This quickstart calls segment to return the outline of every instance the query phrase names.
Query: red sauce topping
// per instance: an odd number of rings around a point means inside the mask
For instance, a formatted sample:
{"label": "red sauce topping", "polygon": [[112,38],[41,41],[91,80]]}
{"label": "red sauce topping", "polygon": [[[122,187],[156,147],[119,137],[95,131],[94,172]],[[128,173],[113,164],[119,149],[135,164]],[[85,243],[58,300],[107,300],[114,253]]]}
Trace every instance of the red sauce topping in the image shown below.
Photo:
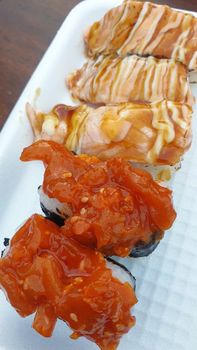
{"label": "red sauce topping", "polygon": [[74,339],[83,336],[97,343],[102,350],[115,350],[122,335],[128,332],[135,323],[135,318],[131,316],[130,309],[137,301],[133,288],[127,283],[122,283],[112,276],[111,270],[107,268],[105,260],[99,252],[85,247],[62,234],[61,230],[53,223],[39,215],[33,215],[19,230],[12,239],[9,251],[5,257],[0,260],[0,287],[5,291],[10,302],[20,315],[24,317],[36,312],[33,324],[34,329],[44,336],[51,336],[58,317],[66,322],[75,332],[70,336]]}
{"label": "red sauce topping", "polygon": [[46,167],[44,178],[43,187],[44,192],[51,198],[56,198],[61,202],[69,204],[74,215],[66,221],[62,231],[65,235],[74,238],[84,244],[96,248],[104,254],[109,255],[127,256],[135,245],[141,243],[149,243],[152,238],[152,234],[156,232],[160,239],[163,231],[170,228],[176,218],[176,214],[172,202],[172,195],[170,190],[161,186],[153,180],[152,176],[148,172],[134,168],[127,162],[122,159],[116,158],[103,162],[94,157],[82,156],[74,156],[62,145],[46,141],[39,141],[24,150],[21,156],[21,160],[25,161],[34,160],[42,160]]}

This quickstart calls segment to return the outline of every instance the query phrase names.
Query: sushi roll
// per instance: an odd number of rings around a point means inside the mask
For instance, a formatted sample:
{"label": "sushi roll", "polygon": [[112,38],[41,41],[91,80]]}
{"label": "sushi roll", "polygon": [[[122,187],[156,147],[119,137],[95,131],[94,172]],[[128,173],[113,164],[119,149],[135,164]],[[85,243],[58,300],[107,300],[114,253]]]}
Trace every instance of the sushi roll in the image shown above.
{"label": "sushi roll", "polygon": [[31,124],[35,137],[35,141],[40,139],[54,141],[65,145],[69,150],[74,152],[79,155],[84,153],[97,157],[102,160],[107,160],[114,157],[120,157],[131,162],[136,167],[149,171],[155,180],[169,185],[169,181],[180,167],[182,158],[184,154],[190,146],[192,138],[191,129],[191,122],[192,110],[189,106],[168,101],[161,101],[163,102],[148,104],[128,103],[110,106],[105,106],[94,108],[84,105],[73,107],[62,105],[56,105],[50,113],[36,113],[31,106],[27,103],[27,114]]}
{"label": "sushi roll", "polygon": [[[40,205],[43,212],[47,218],[51,220],[55,223],[60,226],[63,226],[65,221],[66,220],[70,217],[71,209],[68,205],[64,205],[56,199],[54,198],[50,198],[45,194],[44,193],[41,186],[39,186],[38,191],[40,199]],[[160,232],[157,234],[152,235],[151,241],[147,244],[142,242],[136,244],[136,247],[133,248],[129,255],[129,257],[137,258],[140,257],[144,257],[150,255],[157,247],[160,242],[161,236],[163,236],[163,232],[162,235]],[[110,258],[109,261],[111,261]]]}
{"label": "sushi roll", "polygon": [[50,337],[54,330],[57,319],[64,321],[74,331],[70,338],[75,339],[83,336],[95,343],[103,350],[116,349],[123,335],[127,333],[135,324],[135,318],[131,313],[131,309],[137,302],[135,294],[135,279],[126,268],[112,260],[108,261],[98,252],[83,246],[64,235],[56,224],[39,215],[35,214],[27,220],[23,226],[19,229],[11,240],[8,253],[0,261],[0,289],[5,292],[10,303],[23,318],[35,313],[33,328],[44,337]]}
{"label": "sushi roll", "polygon": [[[161,240],[165,231],[171,227],[175,219],[176,215],[172,202],[172,194],[170,190],[157,184],[148,172],[133,167],[127,162],[119,158],[101,162],[98,158],[85,155],[75,156],[63,146],[51,141],[42,140],[25,149],[20,157],[22,161],[36,160],[42,160],[46,167],[41,192],[41,206],[48,217],[56,220],[59,211],[62,226],[63,217],[65,220],[61,229],[65,236],[76,239],[79,243],[98,250],[105,256],[110,256],[114,255],[122,257],[128,256],[130,253],[134,256],[141,254],[144,256],[154,248],[153,243]],[[143,251],[142,246],[149,246]],[[134,249],[138,247],[138,254]]]}

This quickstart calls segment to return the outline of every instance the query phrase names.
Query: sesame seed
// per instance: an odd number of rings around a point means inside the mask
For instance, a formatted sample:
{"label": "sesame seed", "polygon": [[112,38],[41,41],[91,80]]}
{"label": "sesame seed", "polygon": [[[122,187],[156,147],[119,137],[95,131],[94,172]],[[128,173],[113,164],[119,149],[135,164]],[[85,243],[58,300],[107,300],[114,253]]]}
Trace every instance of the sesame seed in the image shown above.
{"label": "sesame seed", "polygon": [[64,178],[71,178],[72,177],[72,173],[70,172],[65,172],[63,175]]}
{"label": "sesame seed", "polygon": [[101,188],[100,191],[100,193],[103,193],[104,192],[104,188]]}
{"label": "sesame seed", "polygon": [[71,319],[76,322],[78,321],[78,318],[76,314],[75,313],[71,313],[70,316]]}
{"label": "sesame seed", "polygon": [[79,277],[75,278],[74,284],[75,283],[79,283],[83,282],[83,278]]}
{"label": "sesame seed", "polygon": [[89,199],[88,197],[82,197],[81,200],[82,203],[87,203]]}
{"label": "sesame seed", "polygon": [[80,214],[83,215],[85,214],[87,210],[84,208],[83,207],[80,211]]}

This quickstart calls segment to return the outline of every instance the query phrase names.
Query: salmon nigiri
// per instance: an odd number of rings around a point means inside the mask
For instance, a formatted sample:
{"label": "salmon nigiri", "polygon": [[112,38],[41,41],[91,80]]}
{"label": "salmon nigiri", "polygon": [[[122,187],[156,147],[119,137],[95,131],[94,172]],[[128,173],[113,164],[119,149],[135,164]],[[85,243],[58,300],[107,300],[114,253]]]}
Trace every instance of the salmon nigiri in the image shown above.
{"label": "salmon nigiri", "polygon": [[161,59],[156,59],[152,57],[145,58],[133,55],[122,58],[117,56],[106,56],[108,57],[99,56],[96,60],[92,59],[88,60],[82,67],[69,75],[67,79],[67,85],[74,99],[95,104],[110,104],[126,102],[143,102],[147,103],[160,101],[164,99],[174,101],[172,102],[186,103],[191,105],[195,102],[191,92],[187,75],[187,68],[182,64],[173,60]]}
{"label": "salmon nigiri", "polygon": [[94,23],[85,33],[85,40],[88,56],[95,56],[102,54],[107,55],[117,53],[121,56],[129,54],[137,54],[143,56],[151,55],[160,58],[172,58],[185,64],[189,70],[197,70],[197,19],[190,14],[181,12],[173,9],[165,5],[160,5],[148,2],[131,1],[127,0],[120,5],[108,11],[100,21]]}
{"label": "salmon nigiri", "polygon": [[178,163],[185,152],[189,147],[191,143],[191,120],[192,110],[188,105],[175,103],[168,101],[157,102],[159,103],[145,104],[140,104],[128,103],[110,106],[105,106],[94,108],[84,105],[72,107],[61,104],[54,107],[50,113],[36,113],[28,103],[27,108],[27,113],[33,129],[36,140],[42,139],[55,141],[66,146],[70,150],[78,154],[83,153],[96,156],[103,160],[109,159],[112,157],[120,157],[135,162],[143,164],[160,165],[170,165]]}

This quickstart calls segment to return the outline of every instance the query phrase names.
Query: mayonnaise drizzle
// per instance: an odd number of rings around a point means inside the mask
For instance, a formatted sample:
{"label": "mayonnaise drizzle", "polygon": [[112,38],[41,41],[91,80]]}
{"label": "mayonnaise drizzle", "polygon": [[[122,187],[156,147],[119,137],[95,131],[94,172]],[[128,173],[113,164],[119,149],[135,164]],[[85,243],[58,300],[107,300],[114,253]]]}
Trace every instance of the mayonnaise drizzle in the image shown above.
{"label": "mayonnaise drizzle", "polygon": [[164,5],[163,7],[158,9],[158,11],[157,15],[154,19],[152,23],[152,25],[148,30],[145,39],[144,39],[139,47],[138,52],[138,54],[143,54],[144,50],[151,40],[154,34],[161,19],[164,14],[166,9]]}
{"label": "mayonnaise drizzle", "polygon": [[197,51],[195,52],[194,53],[190,61],[188,69],[189,68],[190,69],[194,69],[192,68],[197,67]]}
{"label": "mayonnaise drizzle", "polygon": [[[124,6],[123,11],[121,14],[120,18],[115,24],[113,27],[112,32],[111,30],[111,34],[110,43],[113,40],[115,35],[116,35],[116,31],[117,27],[120,27],[122,22],[124,23],[125,20],[128,16],[129,11],[130,7],[130,3],[128,2],[123,5]],[[107,47],[108,46],[108,42],[106,42]]]}
{"label": "mayonnaise drizzle", "polygon": [[120,54],[124,53],[124,51],[127,46],[135,34],[138,28],[142,23],[149,10],[151,5],[150,4],[149,2],[145,2],[143,6],[137,21],[133,29],[134,30],[131,30],[130,34],[127,39],[123,44],[118,51]]}
{"label": "mayonnaise drizzle", "polygon": [[151,99],[151,92],[152,94],[151,87],[151,83],[150,85],[152,78],[153,74],[154,76],[155,66],[155,59],[152,57],[150,57],[148,61],[147,59],[147,64],[149,67],[146,78],[144,82],[144,95],[147,97],[148,101]]}
{"label": "mayonnaise drizzle", "polygon": [[[162,64],[159,64],[157,67],[155,63],[154,72],[154,73],[151,86],[150,89],[150,100],[153,101],[157,101],[159,97],[162,98],[162,97],[165,98],[165,95],[162,96],[163,92],[164,91],[159,91],[159,88],[162,88],[163,83],[162,74],[163,67]],[[166,90],[164,93],[166,94]],[[165,61],[164,64],[165,66]],[[146,98],[146,95],[145,96]]]}
{"label": "mayonnaise drizzle", "polygon": [[184,63],[185,61],[185,51],[186,49],[184,47],[188,40],[189,34],[190,34],[192,17],[191,15],[185,15],[182,24],[182,30],[180,35],[176,43],[176,45],[172,53],[172,58],[177,59],[178,59]]}
{"label": "mayonnaise drizzle", "polygon": [[137,64],[137,59],[130,59],[130,57],[126,57],[125,59],[121,61],[120,66],[118,72],[118,74],[114,80],[111,88],[110,101],[115,101],[117,97],[121,94],[121,91],[125,83],[125,81],[128,81],[129,75],[131,75],[135,68]]}
{"label": "mayonnaise drizzle", "polygon": [[182,20],[182,16],[181,15],[177,13],[176,20],[166,24],[157,34],[153,41],[150,42],[148,46],[148,51],[152,53],[153,52],[155,48],[157,48],[160,43],[167,33],[168,31],[172,31],[174,29],[178,28],[180,25]]}
{"label": "mayonnaise drizzle", "polygon": [[71,150],[75,151],[78,154],[80,154],[83,140],[83,137],[85,133],[87,122],[87,118],[89,110],[89,107],[82,105],[76,112],[73,116],[72,119],[72,130],[69,135],[66,141],[66,147]]}
{"label": "mayonnaise drizzle", "polygon": [[[172,113],[171,117],[174,122],[179,125],[182,129],[186,130],[188,127],[188,123],[186,121],[179,117],[180,114],[179,111],[171,101],[168,101],[168,108],[171,112]],[[188,110],[187,108],[187,112],[188,114]],[[183,113],[184,115],[184,111],[182,111]]]}
{"label": "mayonnaise drizzle", "polygon": [[187,77],[187,73],[186,69],[183,65],[172,60],[163,59],[159,60],[152,57],[145,58],[134,55],[122,58],[114,56],[100,56],[98,60],[90,60],[81,68],[78,80],[74,79],[70,84],[71,91],[74,97],[86,102],[107,104],[112,103],[117,103],[135,101],[150,102],[154,102],[166,99],[182,103],[192,104],[193,100]]}
{"label": "mayonnaise drizzle", "polygon": [[[168,94],[170,95],[168,95],[171,99],[175,99],[177,89],[176,91],[176,87],[178,83],[179,85],[179,78],[178,67],[175,62],[172,61],[171,68],[170,80],[169,85]],[[185,83],[183,86],[183,90],[185,85]],[[185,93],[184,96],[185,98]]]}
{"label": "mayonnaise drizzle", "polygon": [[152,126],[156,129],[158,130],[158,134],[156,138],[156,140],[152,148],[148,153],[147,155],[147,159],[148,163],[154,163],[154,162],[159,155],[165,143],[171,143],[175,137],[175,133],[174,126],[169,117],[167,101],[163,101],[160,105],[156,104],[155,105],[152,110],[153,114]]}

